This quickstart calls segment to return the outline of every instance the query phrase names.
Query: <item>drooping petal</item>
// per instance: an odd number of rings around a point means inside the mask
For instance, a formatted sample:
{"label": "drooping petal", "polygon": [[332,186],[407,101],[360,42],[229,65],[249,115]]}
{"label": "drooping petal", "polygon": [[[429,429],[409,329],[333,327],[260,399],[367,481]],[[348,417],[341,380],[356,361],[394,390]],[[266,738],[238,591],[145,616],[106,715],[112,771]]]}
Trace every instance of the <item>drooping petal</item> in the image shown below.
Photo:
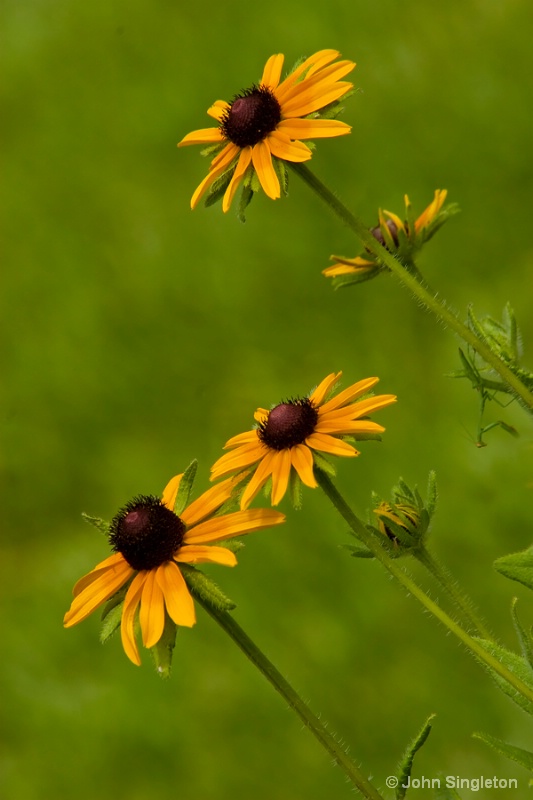
{"label": "drooping petal", "polygon": [[267,138],[257,143],[252,149],[252,157],[253,165],[265,194],[272,199],[278,199],[281,194],[279,180],[273,166],[272,161],[271,154]]}
{"label": "drooping petal", "polygon": [[350,444],[327,434],[319,433],[312,433],[306,440],[306,444],[314,449],[335,455],[344,456],[356,456],[360,453]]}
{"label": "drooping petal", "polygon": [[243,510],[212,518],[203,522],[186,532],[183,543],[190,544],[196,544],[220,541],[267,527],[282,523],[285,519],[284,515],[270,509],[253,509],[249,510]]}
{"label": "drooping petal", "polygon": [[139,618],[143,642],[144,646],[148,648],[153,647],[159,640],[163,632],[165,619],[165,610],[163,593],[156,578],[157,571],[159,568],[148,571],[144,583],[140,603],[140,609]]}
{"label": "drooping petal", "polygon": [[163,563],[157,570],[156,577],[160,587],[164,595],[166,608],[171,619],[178,625],[187,627],[191,627],[196,623],[196,619],[193,600],[177,564],[173,561]]}
{"label": "drooping petal", "polygon": [[110,568],[124,562],[124,558],[121,553],[115,553],[96,565],[96,566],[93,570],[78,580],[73,589],[73,596],[80,594],[82,590]]}
{"label": "drooping petal", "polygon": [[319,408],[319,416],[352,402],[353,400],[369,391],[372,387],[376,385],[379,380],[376,376],[362,380],[352,385],[333,397]]}
{"label": "drooping petal", "polygon": [[148,573],[145,570],[136,574],[131,584],[125,597],[121,621],[121,638],[124,650],[129,659],[136,665],[140,665],[141,661],[135,637],[134,628],[135,615],[141,598],[145,580]]}
{"label": "drooping petal", "polygon": [[233,567],[238,563],[235,554],[231,551],[224,547],[200,545],[183,545],[175,556],[175,560],[180,563],[187,563],[191,564],[204,563],[214,563],[226,566]]}
{"label": "drooping petal", "polygon": [[331,256],[336,260],[336,264],[322,270],[322,274],[328,277],[336,277],[341,275],[367,272],[371,269],[376,269],[376,265],[375,262],[359,257],[349,259],[336,256]]}
{"label": "drooping petal", "polygon": [[260,85],[265,86],[273,90],[277,87],[279,83],[284,60],[284,54],[277,54],[270,57],[266,63],[260,83]]}
{"label": "drooping petal", "polygon": [[222,208],[225,214],[229,209],[234,196],[239,186],[252,159],[252,147],[246,147],[241,150],[238,162],[231,180],[225,193],[222,204]]}
{"label": "drooping petal", "polygon": [[288,135],[285,135],[285,132],[281,133],[278,125],[278,129],[269,134],[268,140],[271,153],[275,156],[286,161],[297,162],[303,162],[312,159],[312,151],[302,142],[291,141]]}
{"label": "drooping petal", "polygon": [[271,500],[273,506],[278,505],[286,493],[292,465],[291,454],[290,449],[280,450],[275,469],[272,472],[272,483]]}
{"label": "drooping petal", "polygon": [[217,156],[217,165],[211,169],[208,174],[196,189],[191,199],[191,208],[194,209],[203,195],[207,190],[229,167],[232,161],[238,152],[238,148],[231,143]]}
{"label": "drooping petal", "polygon": [[230,497],[237,482],[235,478],[230,478],[210,488],[199,497],[187,506],[180,515],[182,520],[188,527],[193,526],[219,509],[223,504]]}
{"label": "drooping petal", "polygon": [[202,145],[218,143],[226,140],[219,128],[206,128],[193,131],[185,135],[181,141],[176,145],[179,147],[190,145]]}
{"label": "drooping petal", "polygon": [[306,139],[325,138],[343,135],[350,133],[352,127],[341,121],[325,119],[310,119],[292,118],[283,120],[277,125],[277,130],[282,132],[292,139],[302,140]]}
{"label": "drooping petal", "polygon": [[291,449],[291,455],[292,465],[296,470],[303,483],[311,488],[315,488],[318,484],[314,476],[313,467],[313,457],[310,449],[305,445],[297,445]]}
{"label": "drooping petal", "polygon": [[342,375],[342,372],[329,374],[315,389],[309,396],[309,399],[314,406],[321,406],[325,398]]}
{"label": "drooping petal", "polygon": [[162,494],[162,503],[171,511],[173,511],[177,495],[183,474],[183,473],[175,476],[169,481]]}
{"label": "drooping petal", "polygon": [[276,451],[267,450],[267,451],[249,482],[241,498],[241,509],[246,510],[254,498],[268,479],[272,471],[275,467],[275,463],[278,455]]}
{"label": "drooping petal", "polygon": [[64,616],[64,627],[70,627],[82,621],[103,603],[107,601],[120,588],[125,584],[133,572],[131,567],[122,557],[122,561],[108,568],[98,572],[97,578],[86,585],[75,597],[69,610]]}

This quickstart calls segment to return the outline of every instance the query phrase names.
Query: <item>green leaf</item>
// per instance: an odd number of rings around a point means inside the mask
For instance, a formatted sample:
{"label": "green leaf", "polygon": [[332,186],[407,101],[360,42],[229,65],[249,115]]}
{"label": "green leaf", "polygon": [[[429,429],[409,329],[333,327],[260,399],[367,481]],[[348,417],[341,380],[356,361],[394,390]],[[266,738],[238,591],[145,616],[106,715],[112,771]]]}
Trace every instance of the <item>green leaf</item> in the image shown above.
{"label": "green leaf", "polygon": [[102,533],[107,536],[109,535],[110,523],[99,518],[91,516],[85,513],[82,513],[82,518],[88,523],[92,525],[98,529]]}
{"label": "green leaf", "polygon": [[517,581],[529,588],[533,590],[533,545],[527,549],[527,550],[501,557],[495,561],[493,565],[496,570],[509,579]]}
{"label": "green leaf", "polygon": [[519,764],[529,771],[533,773],[533,753],[521,748],[509,744],[503,741],[484,733],[476,732],[472,737],[482,741],[499,754]]}
{"label": "green leaf", "polygon": [[435,714],[431,714],[420,731],[408,746],[398,767],[398,785],[396,789],[396,800],[403,800],[407,790],[407,785],[411,776],[412,769],[414,758],[418,750],[423,746],[431,731],[432,724]]}
{"label": "green leaf", "polygon": [[518,601],[517,598],[513,598],[511,605],[511,613],[514,625],[524,658],[527,660],[531,667],[533,667],[533,639],[530,631],[526,631],[519,620],[516,609],[516,605]]}
{"label": "green leaf", "polygon": [[364,545],[362,544],[360,545],[341,545],[342,549],[348,550],[353,557],[360,558],[374,558],[374,554]]}
{"label": "green leaf", "polygon": [[108,640],[120,625],[124,598],[129,587],[130,581],[125,585],[110,598],[107,602],[102,613],[102,623],[100,633],[100,640],[103,644]]}
{"label": "green leaf", "polygon": [[215,583],[209,577],[199,570],[192,566],[187,564],[180,564],[180,568],[188,587],[193,594],[201,600],[221,611],[229,611],[235,608],[236,604],[224,595]]}
{"label": "green leaf", "polygon": [[302,507],[302,482],[296,470],[291,470],[289,482],[289,492],[292,505],[295,510],[300,510]]}
{"label": "green leaf", "polygon": [[184,472],[180,482],[173,510],[178,517],[182,513],[189,503],[192,490],[197,469],[198,463],[195,458],[189,465]]}
{"label": "green leaf", "polygon": [[238,218],[242,223],[246,223],[245,211],[253,198],[254,194],[253,189],[249,186],[243,186],[240,196],[239,206],[238,207],[237,214]]}
{"label": "green leaf", "polygon": [[[476,639],[482,647],[529,687],[533,690],[533,672],[531,667],[527,661],[522,657],[493,642],[476,637]],[[533,703],[516,690],[507,680],[503,678],[484,662],[481,662],[483,666],[490,674],[502,692],[508,696],[528,714],[533,715]]]}
{"label": "green leaf", "polygon": [[173,652],[177,633],[177,626],[166,613],[165,616],[165,623],[162,635],[158,642],[151,649],[157,673],[163,678],[169,678],[171,669]]}

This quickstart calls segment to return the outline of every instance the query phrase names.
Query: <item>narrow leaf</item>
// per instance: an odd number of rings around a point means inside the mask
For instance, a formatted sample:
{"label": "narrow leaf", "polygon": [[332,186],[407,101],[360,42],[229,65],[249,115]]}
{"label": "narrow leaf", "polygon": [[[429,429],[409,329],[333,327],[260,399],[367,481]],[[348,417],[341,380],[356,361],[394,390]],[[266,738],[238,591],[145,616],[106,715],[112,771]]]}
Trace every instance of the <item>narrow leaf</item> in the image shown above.
{"label": "narrow leaf", "polygon": [[533,753],[521,748],[509,744],[503,741],[484,733],[476,732],[472,737],[482,741],[498,753],[511,760],[519,764],[531,772],[533,772]]}
{"label": "narrow leaf", "polygon": [[396,800],[402,800],[405,796],[410,780],[414,758],[417,752],[423,745],[427,739],[431,731],[432,724],[435,714],[431,714],[418,734],[408,746],[403,756],[398,768],[398,785],[396,789]]}
{"label": "narrow leaf", "polygon": [[533,545],[527,549],[527,550],[501,557],[495,561],[493,565],[496,570],[509,579],[517,581],[529,588],[533,590]]}
{"label": "narrow leaf", "polygon": [[189,465],[185,471],[181,479],[174,506],[174,513],[179,516],[188,505],[196,474],[198,463],[195,458]]}

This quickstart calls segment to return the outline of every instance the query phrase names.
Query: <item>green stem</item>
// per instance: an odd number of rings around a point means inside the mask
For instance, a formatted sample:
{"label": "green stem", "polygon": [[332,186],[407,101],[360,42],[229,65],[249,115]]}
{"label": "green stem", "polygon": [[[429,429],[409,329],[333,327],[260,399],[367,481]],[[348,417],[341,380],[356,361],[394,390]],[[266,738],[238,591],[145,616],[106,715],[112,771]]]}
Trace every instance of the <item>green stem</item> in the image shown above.
{"label": "green stem", "polygon": [[362,222],[350,212],[342,202],[313,174],[305,164],[288,162],[290,166],[304,181],[358,237],[366,248],[376,256],[380,262],[386,265],[413,294],[419,300],[475,350],[502,378],[529,409],[533,411],[533,394],[497,355],[492,351],[490,347],[469,328],[449,309],[444,301],[438,299],[418,278],[415,272],[409,270],[384,247],[376,239]]}
{"label": "green stem", "polygon": [[485,650],[479,641],[472,637],[437,604],[430,599],[425,593],[399,565],[396,560],[391,559],[344,500],[327,474],[319,469],[315,469],[315,477],[326,495],[357,537],[361,541],[370,549],[376,559],[380,561],[387,571],[395,577],[408,593],[412,595],[478,658],[512,686],[515,690],[533,704],[533,690],[503,665],[491,654]]}
{"label": "green stem", "polygon": [[475,635],[480,637],[489,641],[493,641],[493,636],[483,622],[477,615],[470,600],[462,591],[452,577],[447,571],[434,557],[425,547],[422,547],[413,554],[416,559],[421,562],[438,583],[447,593],[469,623]]}
{"label": "green stem", "polygon": [[228,612],[218,609],[205,598],[196,595],[196,599],[237,645],[296,713],[338,766],[342,769],[352,783],[362,795],[370,800],[383,800],[382,796],[365,777],[360,769],[348,756],[344,750],[281,674],[238,624]]}

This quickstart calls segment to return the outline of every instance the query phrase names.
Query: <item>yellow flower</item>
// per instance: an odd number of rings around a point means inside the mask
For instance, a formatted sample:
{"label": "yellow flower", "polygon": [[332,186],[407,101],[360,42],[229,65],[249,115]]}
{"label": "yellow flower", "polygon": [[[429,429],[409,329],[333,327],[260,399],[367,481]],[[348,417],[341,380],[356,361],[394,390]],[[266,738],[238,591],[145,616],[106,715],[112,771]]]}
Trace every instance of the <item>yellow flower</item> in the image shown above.
{"label": "yellow flower", "polygon": [[337,101],[353,87],[351,83],[340,80],[355,67],[355,63],[345,60],[334,62],[341,55],[335,50],[321,50],[305,60],[284,80],[280,82],[284,58],[283,54],[272,55],[266,63],[260,83],[240,92],[230,104],[218,99],[206,112],[218,122],[218,127],[196,130],[186,135],[177,145],[219,145],[218,152],[211,162],[209,172],[191,197],[191,209],[195,207],[203,195],[223,175],[227,181],[222,206],[224,212],[228,211],[239,184],[250,185],[254,171],[265,194],[272,199],[280,198],[281,191],[280,183],[273,159],[292,162],[302,162],[311,159],[312,151],[302,140],[337,136],[350,133],[351,127],[344,123],[333,119],[317,119],[317,112]]}
{"label": "yellow flower", "polygon": [[375,434],[385,431],[382,426],[365,418],[369,414],[394,402],[397,398],[392,395],[376,395],[353,402],[370,391],[379,379],[369,378],[362,380],[327,400],[342,372],[329,374],[308,397],[292,399],[279,404],[269,411],[263,408],[257,409],[254,416],[258,426],[254,429],[231,438],[224,447],[232,451],[222,456],[212,467],[211,480],[256,467],[241,498],[241,508],[246,509],[268,479],[272,479],[271,503],[276,506],[285,494],[293,467],[300,480],[312,489],[318,485],[313,472],[314,460],[313,451],[341,456],[356,456],[360,454],[352,445],[340,438],[344,435]]}
{"label": "yellow flower", "polygon": [[[447,195],[447,190],[436,190],[433,200],[416,220],[412,219],[411,205],[408,195],[404,195],[405,211],[405,221],[393,212],[378,209],[379,224],[371,229],[371,233],[382,245],[405,261],[411,260],[418,249],[430,239],[447,218],[457,210],[455,206],[449,206],[441,215],[441,210]],[[384,269],[375,255],[366,252],[364,257],[347,258],[334,255],[330,257],[336,264],[323,270],[323,274],[327,277],[353,276],[359,281],[374,277]]]}
{"label": "yellow flower", "polygon": [[398,539],[391,528],[390,523],[391,522],[405,530],[407,534],[412,535],[413,530],[416,529],[420,521],[420,515],[417,509],[410,505],[403,503],[398,503],[393,505],[383,500],[373,511],[376,515],[378,519],[378,528],[382,534],[395,544],[398,544]]}
{"label": "yellow flower", "polygon": [[134,625],[138,609],[143,643],[147,649],[155,646],[163,634],[166,613],[178,626],[193,626],[196,620],[193,600],[179,567],[180,563],[188,564],[211,563],[233,566],[237,563],[234,553],[225,547],[205,545],[210,542],[223,540],[281,523],[285,516],[268,508],[213,516],[231,495],[236,482],[233,478],[215,485],[194,501],[178,516],[173,511],[182,475],[171,478],[160,499],[152,496],[140,496],[131,501],[114,517],[110,527],[110,542],[116,552],[78,581],[73,589],[74,599],[64,619],[64,627],[70,627],[82,621],[132,579],[125,596],[121,621],[122,644],[127,655],[134,664],[140,665],[140,658],[134,632]]}

